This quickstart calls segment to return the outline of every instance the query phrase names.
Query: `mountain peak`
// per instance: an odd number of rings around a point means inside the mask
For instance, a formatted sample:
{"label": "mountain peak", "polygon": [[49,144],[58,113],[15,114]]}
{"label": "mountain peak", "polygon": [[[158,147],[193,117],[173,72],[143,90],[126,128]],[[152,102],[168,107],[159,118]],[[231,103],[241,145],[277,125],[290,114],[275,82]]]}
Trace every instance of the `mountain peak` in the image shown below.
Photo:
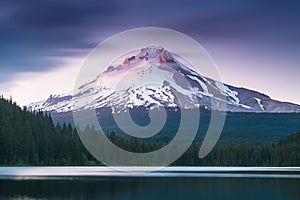
{"label": "mountain peak", "polygon": [[138,56],[141,56],[142,57],[146,55],[150,57],[157,57],[164,51],[166,50],[162,47],[154,46],[148,46],[144,48],[143,48],[138,51]]}
{"label": "mountain peak", "polygon": [[148,46],[148,47],[140,49],[138,53],[138,57],[141,59],[144,59],[150,62],[153,61],[153,60],[158,61],[161,63],[165,63],[174,62],[174,58],[172,54],[162,47],[152,46]]}
{"label": "mountain peak", "polygon": [[151,65],[153,64],[155,65],[165,63],[175,63],[175,60],[172,54],[168,51],[162,47],[154,46],[147,46],[149,47],[142,48],[135,54],[131,54],[126,56],[121,64],[114,66],[109,66],[104,72],[104,73],[108,73],[121,70],[128,67],[128,66],[147,63]]}
{"label": "mountain peak", "polygon": [[148,46],[148,47],[140,49],[137,54],[138,55],[132,55],[129,57],[125,57],[125,58],[122,64],[127,65],[133,62],[139,61],[143,61],[142,60],[149,62],[147,63],[170,63],[174,62],[174,58],[173,55],[162,47],[152,46]]}

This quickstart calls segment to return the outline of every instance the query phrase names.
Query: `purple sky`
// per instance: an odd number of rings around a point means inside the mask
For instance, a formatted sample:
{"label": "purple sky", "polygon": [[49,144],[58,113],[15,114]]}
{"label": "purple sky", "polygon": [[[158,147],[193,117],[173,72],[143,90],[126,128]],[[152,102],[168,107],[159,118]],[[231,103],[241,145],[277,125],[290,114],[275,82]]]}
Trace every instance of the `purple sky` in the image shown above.
{"label": "purple sky", "polygon": [[15,1],[2,0],[0,8],[0,93],[11,95],[20,105],[46,98],[52,93],[69,92],[72,88],[75,77],[84,59],[93,48],[106,38],[121,31],[133,28],[148,26],[156,26],[170,28],[184,33],[198,41],[208,52],[217,65],[225,83],[256,90],[265,93],[275,99],[292,102],[300,104],[300,94],[299,90],[300,82],[300,68],[299,64],[300,52],[300,3],[296,1],[228,1],[196,1],[178,1],[174,0],[154,1],[99,1],[67,0],[63,1],[53,0],[36,1],[32,0],[23,1],[19,0]]}

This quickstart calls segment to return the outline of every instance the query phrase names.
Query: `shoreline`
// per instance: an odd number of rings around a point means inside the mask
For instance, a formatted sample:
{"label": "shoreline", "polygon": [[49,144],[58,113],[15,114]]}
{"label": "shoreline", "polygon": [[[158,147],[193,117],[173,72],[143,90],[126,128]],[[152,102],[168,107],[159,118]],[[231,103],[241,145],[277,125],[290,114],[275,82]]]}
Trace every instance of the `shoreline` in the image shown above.
{"label": "shoreline", "polygon": [[68,166],[44,167],[37,167],[35,166],[31,167],[25,166],[27,167],[0,167],[0,179],[24,179],[28,180],[35,179],[60,179],[95,178],[154,178],[158,177],[165,178],[180,177],[187,178],[191,177],[200,178],[240,178],[244,177],[251,178],[293,178],[300,179],[300,167],[177,167],[123,167],[111,167],[100,166],[96,167],[92,166],[76,166],[72,167]]}

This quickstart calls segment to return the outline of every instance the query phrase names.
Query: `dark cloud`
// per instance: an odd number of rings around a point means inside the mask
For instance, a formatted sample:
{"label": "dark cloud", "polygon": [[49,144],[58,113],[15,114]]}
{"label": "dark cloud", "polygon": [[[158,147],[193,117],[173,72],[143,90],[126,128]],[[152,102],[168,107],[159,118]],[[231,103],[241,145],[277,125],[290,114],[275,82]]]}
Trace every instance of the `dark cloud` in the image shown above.
{"label": "dark cloud", "polygon": [[[299,3],[295,4],[285,3],[280,4],[276,0],[272,4],[261,1],[258,2],[252,1],[252,3],[236,5],[235,9],[218,9],[204,14],[200,12],[198,15],[188,16],[188,18],[182,18],[175,22],[171,22],[169,26],[192,35],[207,39],[211,39],[216,41],[225,40],[238,40],[251,41],[252,39],[265,40],[273,39],[278,40],[283,39],[285,40],[296,39],[296,35],[300,30],[300,20],[296,20],[300,18],[300,9],[296,8]],[[284,38],[283,35],[285,35],[288,34],[291,38]]]}
{"label": "dark cloud", "polygon": [[87,52],[96,45],[95,41],[89,40],[89,36],[91,36],[97,27],[110,29],[109,25],[111,21],[118,17],[118,13],[122,12],[117,5],[109,1],[91,1],[87,3],[86,1],[52,1],[48,0],[44,1],[29,1],[6,1],[0,9],[0,37],[0,68],[1,72],[0,81],[5,81],[12,75],[17,72],[28,71],[40,71],[55,67],[58,64],[48,57],[57,56],[72,56],[69,49],[86,49]]}
{"label": "dark cloud", "polygon": [[79,0],[44,0],[8,1],[1,1],[0,14],[0,81],[4,81],[16,72],[46,70],[57,66],[58,61],[50,60],[49,57],[60,57],[86,54],[102,40],[111,35],[127,29],[144,26],[159,26],[172,28],[196,37],[200,36],[208,40],[233,40],[246,41],[250,38],[261,40],[272,38],[278,40],[287,35],[292,38],[283,38],[291,41],[294,37],[299,42],[299,6],[297,1],[271,1],[237,1],[233,0],[224,2],[215,0],[207,1],[188,0],[184,1],[175,0],[155,1],[148,0],[144,1],[131,1],[93,0],[89,1]]}
{"label": "dark cloud", "polygon": [[22,26],[37,29],[47,29],[81,25],[85,23],[89,23],[89,20],[99,16],[103,17],[113,15],[119,11],[117,7],[111,4],[105,3],[102,1],[94,1],[90,3],[85,3],[85,1],[35,1],[30,4],[27,0],[19,9],[17,9],[13,19],[17,23],[24,25]]}

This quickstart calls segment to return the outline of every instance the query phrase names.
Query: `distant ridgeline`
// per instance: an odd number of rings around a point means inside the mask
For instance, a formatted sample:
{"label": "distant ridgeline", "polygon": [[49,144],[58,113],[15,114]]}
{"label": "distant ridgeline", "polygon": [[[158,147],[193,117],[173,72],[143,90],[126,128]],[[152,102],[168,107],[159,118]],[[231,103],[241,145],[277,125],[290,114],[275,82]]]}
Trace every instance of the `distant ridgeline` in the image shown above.
{"label": "distant ridgeline", "polygon": [[[224,126],[218,145],[235,145],[239,144],[244,145],[253,145],[262,144],[268,142],[276,142],[288,135],[295,132],[300,129],[300,113],[249,113],[227,112]],[[144,142],[152,142],[159,140],[169,141],[173,138],[177,131],[180,123],[180,112],[176,112],[169,109],[167,111],[168,115],[167,120],[163,129],[153,137],[149,138]],[[112,112],[109,108],[100,108],[96,110],[99,122],[104,132],[108,133],[112,131],[119,135],[126,135],[115,122]],[[198,133],[195,142],[202,142],[207,130],[211,117],[211,112],[205,109],[201,109]],[[130,113],[133,120],[136,124],[143,126],[147,125],[150,121],[147,111],[143,108],[138,108],[130,109]],[[55,123],[69,123],[73,124],[73,117],[72,112],[67,112],[57,113],[52,110],[51,115]],[[196,119],[191,119],[189,120],[193,121]]]}
{"label": "distant ridgeline", "polygon": [[[300,131],[293,134],[287,135],[286,132],[295,128],[299,120],[299,115],[289,114],[273,114],[273,118],[262,114],[250,114],[252,120],[247,131],[247,125],[246,120],[249,120],[249,115],[244,114],[228,113],[228,119],[235,118],[231,122],[226,121],[225,130],[222,137],[231,137],[232,143],[228,142],[218,146],[204,159],[198,159],[199,148],[201,143],[199,139],[195,141],[184,155],[172,164],[174,165],[221,166],[300,166]],[[101,165],[86,150],[82,144],[75,129],[69,124],[54,124],[50,115],[40,112],[30,112],[20,108],[11,99],[7,100],[0,96],[0,165]],[[160,148],[169,142],[162,137],[161,140],[143,141],[133,137],[126,137],[112,131],[106,135],[115,144],[126,150],[134,152],[149,152]],[[262,121],[267,119],[271,121],[265,121],[268,126],[267,131],[274,130],[267,134],[284,133],[280,135],[281,139],[274,142],[270,142],[269,138],[260,142],[259,134],[264,134],[264,128],[261,128]],[[236,136],[243,134],[239,138],[244,137],[244,141],[249,140],[258,142],[242,142],[240,145],[241,140],[235,140]],[[286,122],[293,124],[292,129],[288,129]],[[86,127],[86,130],[93,131],[93,127]],[[254,126],[255,123],[260,125]]]}

